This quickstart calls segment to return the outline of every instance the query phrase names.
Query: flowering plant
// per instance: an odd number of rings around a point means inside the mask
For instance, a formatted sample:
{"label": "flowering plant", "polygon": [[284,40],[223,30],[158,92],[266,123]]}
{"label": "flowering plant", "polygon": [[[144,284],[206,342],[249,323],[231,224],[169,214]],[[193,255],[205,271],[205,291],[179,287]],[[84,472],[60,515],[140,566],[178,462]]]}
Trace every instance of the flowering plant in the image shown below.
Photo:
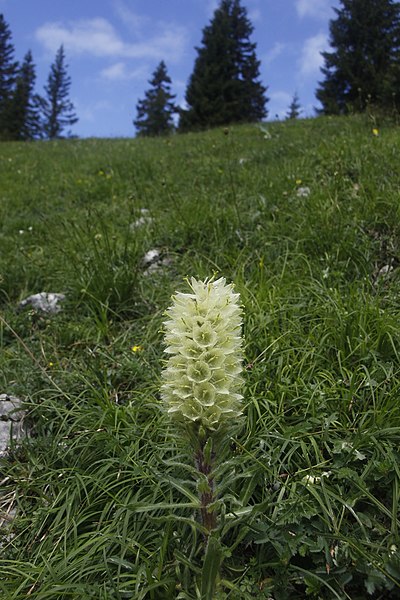
{"label": "flowering plant", "polygon": [[[211,532],[217,528],[215,479],[214,470],[223,441],[228,440],[227,431],[233,426],[237,426],[242,410],[240,389],[242,385],[242,311],[239,301],[239,294],[233,292],[233,284],[227,284],[224,278],[199,281],[193,278],[188,282],[191,289],[190,293],[177,293],[173,298],[173,304],[166,312],[168,319],[164,322],[167,361],[162,377],[161,395],[172,418],[184,427],[194,448],[195,454],[195,463],[199,477],[200,510],[204,536],[209,542]],[[217,561],[217,554],[212,551],[213,561]],[[210,553],[212,546],[208,543],[207,548]]]}

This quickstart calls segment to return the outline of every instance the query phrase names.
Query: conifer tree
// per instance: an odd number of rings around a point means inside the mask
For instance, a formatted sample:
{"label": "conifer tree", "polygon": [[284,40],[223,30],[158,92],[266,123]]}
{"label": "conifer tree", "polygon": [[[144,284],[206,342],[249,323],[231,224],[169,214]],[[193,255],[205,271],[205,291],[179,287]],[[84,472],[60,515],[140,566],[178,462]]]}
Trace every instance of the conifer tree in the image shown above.
{"label": "conifer tree", "polygon": [[9,116],[10,104],[14,88],[17,74],[18,64],[14,59],[14,47],[12,43],[12,36],[9,26],[5,20],[3,14],[0,14],[0,140],[8,137]]}
{"label": "conifer tree", "polygon": [[202,46],[197,49],[198,55],[195,62],[194,69],[189,81],[185,97],[188,109],[181,112],[180,125],[181,130],[196,129],[233,123],[261,121],[267,114],[265,106],[268,100],[265,95],[266,89],[259,81],[259,72],[260,64],[256,56],[256,44],[249,40],[254,29],[248,17],[246,9],[242,7],[239,0],[221,0],[209,25],[203,29]]}
{"label": "conifer tree", "polygon": [[50,69],[47,84],[45,87],[46,96],[41,99],[42,121],[43,132],[46,138],[53,139],[61,137],[65,128],[73,125],[79,120],[76,116],[74,106],[69,97],[69,92],[71,80],[67,73],[67,67],[65,64],[65,55],[63,46],[61,45],[56,54],[55,60]]}
{"label": "conifer tree", "polygon": [[10,107],[10,112],[9,125],[8,129],[10,138],[16,140],[27,140],[39,137],[41,132],[40,115],[40,99],[38,95],[34,93],[34,87],[36,78],[35,67],[33,60],[31,51],[28,51],[18,72],[15,88]]}
{"label": "conifer tree", "polygon": [[297,92],[295,92],[291,103],[289,106],[287,115],[287,119],[297,119],[300,115],[302,111]]}
{"label": "conifer tree", "polygon": [[330,22],[330,43],[332,51],[322,53],[325,63],[322,69],[325,79],[315,94],[322,105],[322,112],[326,114],[342,114],[351,111],[363,111],[369,102],[382,107],[387,107],[393,104],[393,95],[400,92],[400,4],[391,0],[340,0],[342,8],[335,8],[336,18]]}
{"label": "conifer tree", "polygon": [[171,80],[168,74],[164,61],[161,61],[149,81],[151,88],[145,92],[145,98],[139,101],[136,108],[137,112],[137,117],[134,124],[140,136],[154,136],[165,135],[169,133],[174,129],[173,116],[178,110],[174,103],[175,95],[171,94]]}

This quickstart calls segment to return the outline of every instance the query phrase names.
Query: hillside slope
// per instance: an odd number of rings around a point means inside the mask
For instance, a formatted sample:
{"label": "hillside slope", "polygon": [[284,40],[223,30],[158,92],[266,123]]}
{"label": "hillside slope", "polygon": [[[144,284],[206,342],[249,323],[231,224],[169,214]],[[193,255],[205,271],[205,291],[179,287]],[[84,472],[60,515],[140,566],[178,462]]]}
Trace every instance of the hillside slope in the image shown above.
{"label": "hillside slope", "polygon": [[[218,592],[220,598],[398,598],[400,593],[399,487],[400,408],[399,404],[400,212],[399,129],[389,123],[374,131],[366,117],[309,120],[229,128],[162,139],[81,140],[0,144],[0,392],[22,398],[31,435],[2,458],[0,592],[2,598],[198,599],[201,583],[209,574],[197,514],[198,504],[191,452],[164,412],[158,391],[163,360],[162,320],[174,290],[184,290],[183,277],[220,275],[235,283],[245,311],[245,421],[229,442],[216,477],[219,494],[216,539],[223,559]],[[65,294],[56,315],[18,306],[21,301],[42,291]]]}

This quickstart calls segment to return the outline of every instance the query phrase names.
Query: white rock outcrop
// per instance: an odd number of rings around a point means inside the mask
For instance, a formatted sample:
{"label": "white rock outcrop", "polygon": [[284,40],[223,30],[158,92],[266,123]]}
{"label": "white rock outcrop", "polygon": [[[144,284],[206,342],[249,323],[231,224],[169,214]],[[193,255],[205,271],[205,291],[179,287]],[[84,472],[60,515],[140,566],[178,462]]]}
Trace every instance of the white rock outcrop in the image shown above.
{"label": "white rock outcrop", "polygon": [[22,408],[22,401],[17,397],[2,393],[0,396],[0,457],[5,456],[9,447],[12,442],[16,442],[27,433],[24,426],[24,418],[25,414]]}
{"label": "white rock outcrop", "polygon": [[50,314],[55,314],[60,312],[61,308],[60,303],[65,299],[65,295],[61,293],[41,292],[30,296],[20,302],[19,308],[24,308],[30,306],[35,310],[45,313]]}

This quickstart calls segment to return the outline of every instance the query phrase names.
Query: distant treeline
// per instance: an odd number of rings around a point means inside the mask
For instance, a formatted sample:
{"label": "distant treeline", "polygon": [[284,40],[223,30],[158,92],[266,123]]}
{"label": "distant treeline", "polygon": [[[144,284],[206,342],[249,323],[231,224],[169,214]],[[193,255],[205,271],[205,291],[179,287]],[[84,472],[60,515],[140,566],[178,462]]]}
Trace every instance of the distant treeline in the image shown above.
{"label": "distant treeline", "polygon": [[30,49],[25,55],[23,61],[20,65],[14,58],[15,53],[10,29],[2,14],[0,14],[0,140],[18,140],[51,139],[62,137],[66,128],[74,124],[78,121],[74,111],[74,107],[69,98],[69,90],[71,81],[68,75],[63,46],[58,49],[44,88],[44,94],[40,95],[35,92],[36,74],[35,64]]}
{"label": "distant treeline", "polygon": [[[139,135],[147,136],[167,134],[175,130],[183,132],[228,125],[232,123],[257,122],[268,117],[266,88],[260,80],[260,63],[256,54],[256,45],[250,39],[254,29],[240,0],[221,0],[210,22],[203,30],[202,40],[186,90],[184,107],[176,105],[170,78],[164,61],[160,62],[149,80],[150,87],[136,106],[136,118],[133,123]],[[324,64],[321,70],[324,78],[318,85],[316,96],[322,106],[318,112],[328,115],[361,112],[371,108],[397,112],[400,89],[400,3],[393,0],[340,0],[340,7],[333,9],[337,15],[330,22],[330,51],[322,52]],[[27,52],[21,65],[15,59],[10,29],[4,18],[0,14],[0,139],[7,140],[51,139],[63,137],[65,130],[78,121],[69,94],[71,81],[68,75],[63,45],[58,50],[42,95],[35,93],[36,73],[31,51]],[[302,112],[299,98],[296,91],[287,113],[288,118],[298,118]]]}
{"label": "distant treeline", "polygon": [[[256,45],[249,40],[254,29],[240,0],[221,0],[209,25],[204,28],[201,46],[197,50],[197,57],[186,90],[184,109],[174,104],[175,95],[171,91],[171,81],[163,60],[158,66],[149,82],[151,87],[136,106],[137,117],[134,123],[139,135],[165,135],[176,129],[183,131],[195,130],[234,123],[260,121],[268,115],[266,89],[259,80],[260,61],[256,58]],[[362,112],[369,108],[397,112],[397,104],[400,92],[400,3],[392,0],[340,0],[341,8],[334,8],[337,17],[330,21],[330,52],[323,52],[324,64],[322,71],[324,78],[316,91],[316,97],[322,105],[318,112],[326,115]],[[286,114],[288,118],[297,118],[303,112],[296,92]]]}

